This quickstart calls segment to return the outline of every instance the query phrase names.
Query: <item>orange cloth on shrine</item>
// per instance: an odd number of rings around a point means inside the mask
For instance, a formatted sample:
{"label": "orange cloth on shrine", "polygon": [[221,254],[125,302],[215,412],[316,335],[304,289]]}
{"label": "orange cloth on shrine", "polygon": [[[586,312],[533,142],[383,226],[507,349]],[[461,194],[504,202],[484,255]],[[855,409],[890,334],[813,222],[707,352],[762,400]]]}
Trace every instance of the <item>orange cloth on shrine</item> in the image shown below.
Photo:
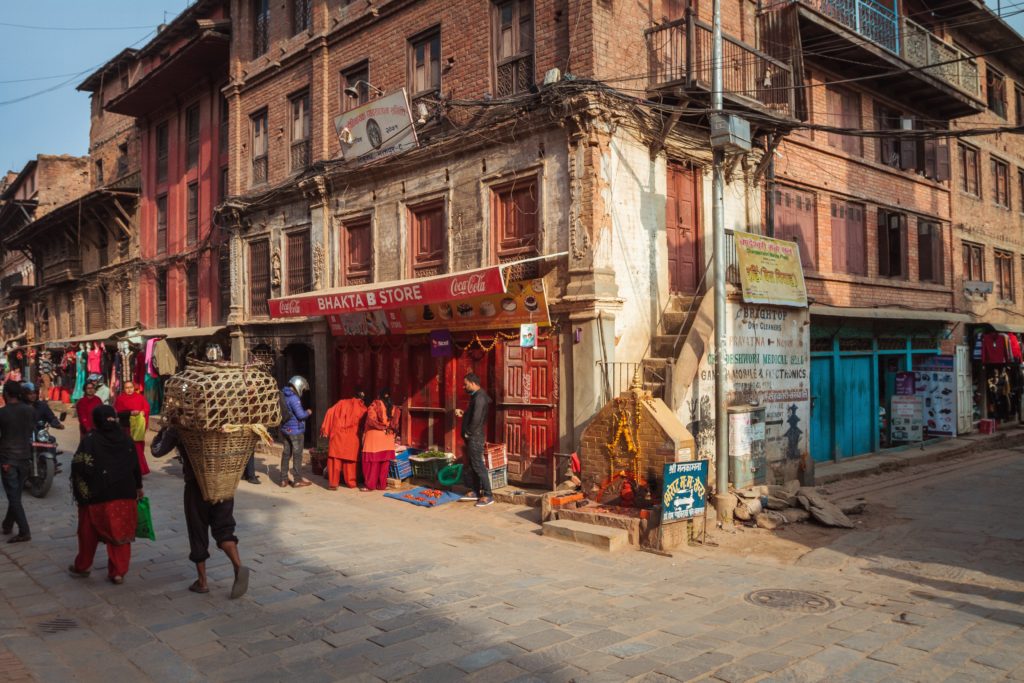
{"label": "orange cloth on shrine", "polygon": [[329,438],[328,458],[350,461],[356,461],[358,457],[360,446],[358,431],[360,422],[368,410],[361,399],[354,398],[340,400],[328,410],[322,425],[321,434]]}

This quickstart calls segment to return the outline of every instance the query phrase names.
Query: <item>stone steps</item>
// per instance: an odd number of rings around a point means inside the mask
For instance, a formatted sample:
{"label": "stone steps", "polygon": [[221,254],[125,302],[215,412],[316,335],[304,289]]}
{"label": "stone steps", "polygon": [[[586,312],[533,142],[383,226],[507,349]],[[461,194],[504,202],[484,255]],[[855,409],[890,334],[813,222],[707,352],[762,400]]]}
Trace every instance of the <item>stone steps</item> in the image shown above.
{"label": "stone steps", "polygon": [[619,551],[629,546],[629,533],[624,529],[614,528],[570,520],[563,520],[558,520],[543,523],[543,535],[592,547],[610,552]]}

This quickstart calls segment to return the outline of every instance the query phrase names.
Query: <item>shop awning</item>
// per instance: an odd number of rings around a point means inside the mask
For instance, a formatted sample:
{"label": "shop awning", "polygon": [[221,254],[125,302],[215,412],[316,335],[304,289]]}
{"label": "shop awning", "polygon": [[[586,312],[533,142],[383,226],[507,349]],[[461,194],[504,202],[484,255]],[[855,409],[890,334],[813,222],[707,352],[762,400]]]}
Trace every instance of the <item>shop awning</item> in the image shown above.
{"label": "shop awning", "polygon": [[983,325],[987,326],[996,332],[1013,333],[1024,333],[1024,324],[1012,324],[983,322],[978,322],[977,325]]}
{"label": "shop awning", "polygon": [[501,266],[491,266],[473,270],[425,278],[402,280],[323,290],[269,300],[270,318],[278,318],[305,316],[319,316],[396,309],[420,305],[425,305],[502,293],[506,290]]}
{"label": "shop awning", "polygon": [[49,343],[53,345],[66,345],[76,343],[80,343],[100,341],[107,341],[121,336],[125,333],[137,329],[133,327],[128,328],[114,328],[94,333],[71,337],[51,342]]}
{"label": "shop awning", "polygon": [[144,329],[138,332],[138,336],[145,338],[159,338],[175,339],[194,338],[212,336],[225,329],[225,326],[211,326],[209,327],[185,327],[150,329]]}
{"label": "shop awning", "polygon": [[812,304],[809,308],[810,315],[836,317],[899,320],[935,321],[946,322],[970,322],[973,318],[968,314],[945,311],[934,311],[893,308],[862,308],[830,306],[821,304]]}

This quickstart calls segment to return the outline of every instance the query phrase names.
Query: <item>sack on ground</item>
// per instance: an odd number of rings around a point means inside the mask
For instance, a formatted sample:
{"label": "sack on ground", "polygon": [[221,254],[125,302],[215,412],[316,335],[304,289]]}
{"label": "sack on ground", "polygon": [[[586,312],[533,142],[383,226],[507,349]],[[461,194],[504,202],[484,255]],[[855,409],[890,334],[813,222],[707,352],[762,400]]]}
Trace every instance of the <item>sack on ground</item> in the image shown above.
{"label": "sack on ground", "polygon": [[143,497],[138,500],[138,519],[135,534],[136,539],[147,538],[155,541],[155,532],[152,520],[150,504],[148,497]]}

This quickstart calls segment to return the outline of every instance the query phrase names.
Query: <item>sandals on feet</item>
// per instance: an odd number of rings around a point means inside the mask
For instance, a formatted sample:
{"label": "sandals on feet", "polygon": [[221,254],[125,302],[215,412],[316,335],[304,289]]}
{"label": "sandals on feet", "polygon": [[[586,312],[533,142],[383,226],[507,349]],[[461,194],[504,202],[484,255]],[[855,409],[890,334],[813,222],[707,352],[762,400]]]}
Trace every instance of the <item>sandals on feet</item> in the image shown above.
{"label": "sandals on feet", "polygon": [[203,587],[200,583],[198,579],[188,587],[188,590],[195,593],[202,594],[209,593],[209,587]]}
{"label": "sandals on feet", "polygon": [[246,566],[241,566],[238,570],[231,590],[230,597],[232,599],[236,599],[247,593],[250,571]]}
{"label": "sandals on feet", "polygon": [[76,570],[73,564],[68,566],[68,571],[69,575],[75,578],[87,578],[91,575],[89,570],[81,571]]}

